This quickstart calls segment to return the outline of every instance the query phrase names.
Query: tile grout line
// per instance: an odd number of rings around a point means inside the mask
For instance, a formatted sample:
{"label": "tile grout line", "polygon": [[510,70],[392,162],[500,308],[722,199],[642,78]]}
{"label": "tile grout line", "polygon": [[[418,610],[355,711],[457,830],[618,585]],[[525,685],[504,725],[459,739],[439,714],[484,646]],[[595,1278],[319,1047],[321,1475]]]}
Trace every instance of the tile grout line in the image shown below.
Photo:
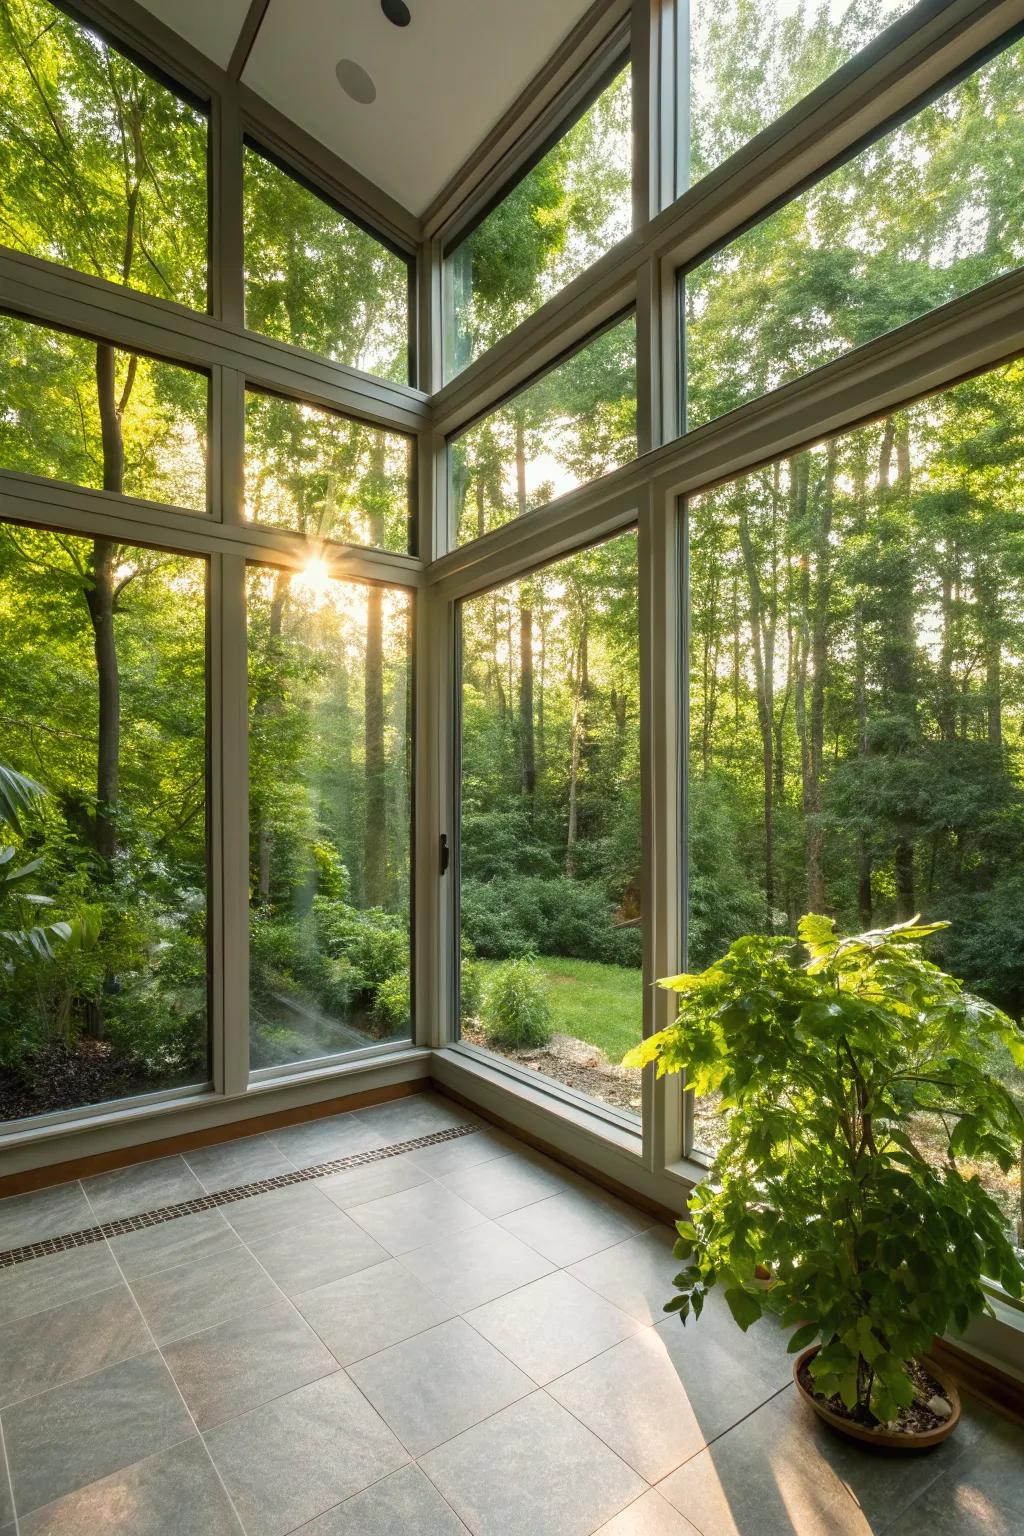
{"label": "tile grout line", "polygon": [[[89,1227],[0,1251],[0,1270],[41,1257],[66,1251],[169,1222],[177,1218],[237,1203],[247,1198],[318,1179],[476,1133],[478,1126],[465,1124],[447,1128],[404,1141],[328,1160],[303,1168],[214,1192],[131,1216],[98,1223]],[[96,1212],[80,1180],[76,1181],[91,1211]]]}
{"label": "tile grout line", "polygon": [[2,1422],[0,1422],[0,1456],[2,1456],[2,1470],[8,1489],[13,1519],[13,1526],[14,1536],[19,1536],[20,1527],[18,1510],[15,1502],[13,1486],[13,1479],[10,1468]]}

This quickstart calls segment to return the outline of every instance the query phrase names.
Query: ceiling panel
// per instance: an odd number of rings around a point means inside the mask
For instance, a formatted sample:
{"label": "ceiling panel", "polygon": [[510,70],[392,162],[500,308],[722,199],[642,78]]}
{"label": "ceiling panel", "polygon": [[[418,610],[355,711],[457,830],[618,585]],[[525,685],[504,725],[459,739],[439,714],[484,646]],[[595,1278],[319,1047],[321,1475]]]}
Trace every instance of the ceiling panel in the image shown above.
{"label": "ceiling panel", "polygon": [[141,0],[144,8],[223,68],[227,66],[249,7],[249,0]]}
{"label": "ceiling panel", "polygon": [[[548,59],[554,49],[589,7],[586,0],[408,0],[412,23],[397,28],[384,17],[379,0],[271,0],[242,78],[246,84],[416,215],[422,213]],[[340,87],[335,68],[342,59],[353,61],[369,74],[377,90],[372,104],[357,104]],[[160,0],[165,9],[177,9],[177,0]]]}

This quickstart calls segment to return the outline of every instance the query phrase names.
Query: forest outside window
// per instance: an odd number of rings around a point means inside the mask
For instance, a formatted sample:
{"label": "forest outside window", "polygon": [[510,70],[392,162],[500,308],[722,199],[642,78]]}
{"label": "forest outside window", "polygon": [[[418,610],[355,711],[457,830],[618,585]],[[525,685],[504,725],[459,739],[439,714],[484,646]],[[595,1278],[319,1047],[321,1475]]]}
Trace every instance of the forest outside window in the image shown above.
{"label": "forest outside window", "polygon": [[253,330],[396,383],[410,383],[410,258],[399,255],[251,145],[244,148],[245,324]]}
{"label": "forest outside window", "polygon": [[209,380],[205,374],[0,313],[0,467],[203,512],[207,509],[207,445]]}
{"label": "forest outside window", "polygon": [[631,76],[628,66],[620,71],[560,139],[447,256],[445,378],[452,378],[545,303],[630,232],[632,217],[632,169]]}
{"label": "forest outside window", "polygon": [[207,121],[203,113],[107,44],[102,37],[45,0],[0,0],[0,244],[196,309],[206,309],[208,244]]}
{"label": "forest outside window", "polygon": [[[809,910],[835,917],[841,932],[856,932],[916,915],[951,924],[931,942],[931,955],[980,995],[1018,1017],[1024,1002],[1024,958],[1019,919],[1024,897],[1024,449],[1024,363],[1018,361],[693,499],[688,508],[690,554],[688,850],[688,969],[702,970],[745,932],[795,934],[798,917]],[[1017,1229],[1021,1220],[1019,1178],[981,1160],[960,1170],[979,1175]],[[696,1145],[714,1152],[724,1131],[713,1101],[697,1103]],[[1024,1075],[1006,1053],[991,1064],[1022,1104]],[[911,1133],[925,1157],[946,1144],[921,1113]]]}
{"label": "forest outside window", "polygon": [[636,376],[636,318],[631,315],[613,325],[451,442],[449,452],[452,506],[457,542],[462,544],[529,512],[637,457]]}
{"label": "forest outside window", "polygon": [[290,529],[311,538],[363,545],[400,553],[410,552],[414,545],[412,494],[413,439],[316,406],[250,389],[246,394],[245,513],[250,522]]}
{"label": "forest outside window", "polygon": [[95,538],[0,524],[0,624],[5,646],[0,682],[0,1123],[210,1081],[207,999],[206,560]]}
{"label": "forest outside window", "polygon": [[1024,44],[1017,44],[686,275],[683,282],[686,368],[686,427],[694,428],[964,294],[1020,264],[1024,256],[1019,177],[1013,170],[1024,154]]}
{"label": "forest outside window", "polygon": [[685,52],[684,110],[687,114],[688,134],[684,125],[683,142],[689,163],[682,165],[679,192],[698,182],[827,79],[914,4],[914,0],[827,0],[822,4],[808,4],[801,0],[774,0],[768,5],[753,0],[677,0],[684,23],[682,45]]}
{"label": "forest outside window", "polygon": [[636,534],[630,531],[461,604],[461,669],[460,1038],[632,1117],[640,1113],[640,1077],[618,1065],[642,1032],[642,981],[638,563]]}
{"label": "forest outside window", "polygon": [[316,555],[300,572],[252,565],[247,580],[250,749],[250,1065],[256,1070],[411,1040],[410,954],[411,806],[411,595],[401,590],[334,578]]}

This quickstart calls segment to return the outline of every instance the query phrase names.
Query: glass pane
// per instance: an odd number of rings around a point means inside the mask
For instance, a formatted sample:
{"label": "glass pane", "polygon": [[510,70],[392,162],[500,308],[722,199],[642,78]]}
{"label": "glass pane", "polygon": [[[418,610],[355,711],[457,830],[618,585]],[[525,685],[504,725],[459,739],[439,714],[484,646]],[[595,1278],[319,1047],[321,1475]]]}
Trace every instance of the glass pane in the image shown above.
{"label": "glass pane", "polygon": [[247,146],[244,154],[245,311],[248,328],[395,382],[409,383],[409,263],[258,152]]}
{"label": "glass pane", "polygon": [[910,9],[915,0],[829,0],[811,5],[802,0],[774,0],[769,4],[755,4],[748,0],[689,0],[689,58],[690,166],[683,183],[693,185],[788,110],[868,44],[895,19]]}
{"label": "glass pane", "polygon": [[461,604],[461,1037],[624,1112],[640,1115],[640,1077],[618,1064],[642,1031],[638,579],[636,536],[630,532]]}
{"label": "glass pane", "polygon": [[[0,1121],[209,1081],[206,945],[206,561],[123,544],[0,525],[0,620],[4,657],[0,672],[0,1101]],[[27,776],[35,788],[11,795],[6,770]]]}
{"label": "glass pane", "polygon": [[299,573],[252,566],[248,572],[250,767],[250,989],[251,1067],[258,1069],[411,1038],[410,967],[411,677],[411,598],[402,591],[334,579],[316,557]]}
{"label": "glass pane", "polygon": [[0,244],[197,309],[207,307],[207,118],[47,0],[0,0]]}
{"label": "glass pane", "polygon": [[632,219],[632,180],[631,75],[627,66],[544,157],[450,254],[448,261],[450,311],[447,317],[445,377],[453,377],[584,271],[630,231]]}
{"label": "glass pane", "polygon": [[633,314],[591,342],[449,444],[450,471],[457,541],[462,544],[543,505],[637,457],[636,390],[636,322]]}
{"label": "glass pane", "polygon": [[246,394],[245,512],[249,521],[283,527],[322,539],[364,545],[405,553],[411,548],[412,518],[411,496],[412,439],[300,402],[251,391]]}
{"label": "glass pane", "polygon": [[[1024,363],[1018,362],[697,498],[690,506],[689,968],[700,971],[746,932],[792,933],[802,912],[834,915],[842,932],[856,932],[920,913],[953,925],[931,942],[933,958],[1017,1018],[1024,1004],[1024,951],[1018,918],[1024,896],[1024,532],[1019,511],[1024,490]],[[977,1170],[1013,1221],[1019,1219],[1019,1179],[981,1162]],[[713,1151],[721,1135],[712,1104],[698,1106],[698,1143]],[[1006,1057],[992,1066],[1024,1103],[1024,1077]],[[936,1145],[927,1123],[912,1133],[923,1150]]]}
{"label": "glass pane", "polygon": [[208,380],[206,375],[0,313],[0,467],[99,489],[106,489],[203,513],[207,507],[207,438]]}
{"label": "glass pane", "polygon": [[1019,43],[922,112],[750,230],[685,277],[687,426],[699,425],[965,293],[1019,264],[1024,254],[1018,176],[1011,170],[1024,152],[1024,45]]}

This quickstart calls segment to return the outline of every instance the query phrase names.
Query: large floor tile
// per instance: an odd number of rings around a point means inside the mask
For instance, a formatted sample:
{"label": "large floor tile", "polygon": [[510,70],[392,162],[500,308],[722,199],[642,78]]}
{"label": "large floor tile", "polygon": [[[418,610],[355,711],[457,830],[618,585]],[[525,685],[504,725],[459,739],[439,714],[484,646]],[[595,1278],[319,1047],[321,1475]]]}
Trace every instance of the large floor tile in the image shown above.
{"label": "large floor tile", "polygon": [[[792,1415],[793,1388],[789,1388],[659,1483],[659,1492],[706,1536],[870,1536],[888,1522],[874,1526],[827,1461],[818,1454],[809,1425],[801,1415]],[[904,1457],[893,1463],[904,1478],[911,1466]],[[873,1465],[881,1472],[887,1463],[875,1455]]]}
{"label": "large floor tile", "polygon": [[458,1309],[420,1283],[398,1259],[390,1260],[294,1297],[295,1304],[335,1357],[346,1366],[449,1319]]}
{"label": "large floor tile", "polygon": [[86,1375],[151,1348],[153,1343],[135,1301],[123,1280],[111,1288],[18,1321],[0,1329],[0,1407]]}
{"label": "large floor tile", "polygon": [[106,1242],[98,1242],[87,1246],[49,1255],[0,1270],[0,1326],[62,1304],[75,1301],[116,1284],[122,1278]]}
{"label": "large floor tile", "polygon": [[467,1536],[467,1529],[429,1480],[414,1466],[410,1465],[392,1474],[324,1514],[297,1532],[294,1536]]}
{"label": "large floor tile", "polygon": [[404,1254],[401,1260],[416,1277],[460,1311],[479,1306],[551,1272],[552,1265],[534,1250],[493,1222],[483,1221],[478,1225]]}
{"label": "large floor tile", "polygon": [[459,1317],[350,1366],[349,1374],[413,1455],[420,1455],[533,1390],[533,1383]]}
{"label": "large floor tile", "polygon": [[578,1185],[578,1181],[566,1170],[545,1158],[514,1153],[461,1168],[436,1174],[444,1185],[488,1217],[494,1219]]}
{"label": "large floor tile", "polygon": [[1002,1421],[994,1421],[991,1428],[946,1470],[909,1507],[890,1529],[894,1536],[1018,1536],[1024,1529],[1024,1428]]}
{"label": "large floor tile", "polygon": [[316,1180],[316,1187],[341,1209],[348,1209],[429,1182],[432,1176],[417,1164],[415,1152],[386,1158]]}
{"label": "large floor tile", "polygon": [[418,1150],[412,1154],[420,1165],[433,1176],[438,1178],[484,1164],[514,1152],[518,1144],[509,1136],[499,1130],[482,1129],[477,1132],[446,1142],[441,1142]]}
{"label": "large floor tile", "polygon": [[282,1128],[267,1134],[274,1145],[298,1167],[305,1168],[316,1164],[384,1146],[386,1142],[373,1127],[350,1112]]}
{"label": "large floor tile", "polygon": [[224,1207],[224,1214],[230,1225],[247,1244],[303,1223],[313,1223],[336,1213],[337,1209],[313,1183],[300,1183],[253,1196]]}
{"label": "large floor tile", "polygon": [[612,1197],[581,1189],[572,1189],[529,1205],[500,1218],[500,1224],[536,1249],[558,1266],[567,1265],[614,1244],[650,1226],[652,1220]]}
{"label": "large floor tile", "polygon": [[0,1536],[4,1536],[4,1532],[9,1529],[13,1531],[13,1524],[15,1516],[13,1497],[7,1469],[6,1455],[3,1442],[2,1429],[0,1429]]}
{"label": "large floor tile", "polygon": [[469,1111],[440,1095],[429,1093],[415,1093],[355,1112],[359,1119],[379,1133],[385,1143],[391,1145],[464,1124],[479,1124],[478,1118]]}
{"label": "large floor tile", "polygon": [[82,1186],[99,1223],[115,1220],[201,1197],[204,1192],[203,1186],[181,1157],[167,1157],[112,1171],[84,1180]]}
{"label": "large floor tile", "polygon": [[200,1437],[193,1438],[113,1473],[21,1519],[21,1536],[241,1536],[242,1528]]}
{"label": "large floor tile", "polygon": [[337,1362],[291,1305],[284,1300],[257,1312],[241,1314],[165,1347],[164,1357],[201,1430],[338,1370]]}
{"label": "large floor tile", "polygon": [[396,1255],[449,1237],[484,1220],[481,1213],[435,1182],[408,1189],[354,1208],[350,1215],[377,1241],[392,1254]]}
{"label": "large floor tile", "polygon": [[604,1444],[540,1391],[472,1428],[424,1457],[420,1465],[476,1536],[586,1536],[644,1491],[644,1483]]}
{"label": "large floor tile", "polygon": [[673,1256],[674,1232],[667,1226],[658,1225],[642,1233],[598,1252],[572,1265],[570,1273],[618,1307],[644,1323],[655,1323],[665,1320],[664,1305],[676,1293],[671,1281],[683,1265]]}
{"label": "large floor tile", "polygon": [[193,1260],[240,1246],[238,1238],[219,1211],[213,1210],[173,1219],[110,1239],[111,1250],[129,1281]]}
{"label": "large floor tile", "polygon": [[637,1332],[642,1325],[560,1270],[467,1313],[467,1321],[541,1386]]}
{"label": "large floor tile", "polygon": [[0,1199],[0,1251],[23,1246],[96,1225],[96,1219],[79,1183],[77,1181],[23,1195]]}
{"label": "large floor tile", "polygon": [[206,1442],[249,1536],[282,1536],[408,1462],[407,1452],[343,1371],[339,1371],[208,1432]]}
{"label": "large floor tile", "polygon": [[595,1536],[702,1536],[695,1527],[681,1515],[653,1488],[646,1493],[606,1524],[602,1526]]}
{"label": "large floor tile", "polygon": [[745,1361],[739,1333],[732,1353],[719,1345],[709,1332],[690,1326],[685,1331],[673,1321],[673,1327],[647,1328],[549,1385],[548,1391],[653,1484],[766,1400],[777,1389]]}
{"label": "large floor tile", "polygon": [[3,1430],[19,1517],[195,1434],[195,1428],[160,1354],[154,1349],[81,1380],[22,1401],[3,1411]]}
{"label": "large floor tile", "polygon": [[185,1160],[208,1192],[214,1193],[294,1171],[294,1164],[264,1135],[257,1135],[194,1150],[185,1155]]}
{"label": "large floor tile", "polygon": [[313,1219],[247,1241],[251,1250],[272,1278],[287,1295],[294,1295],[375,1265],[387,1259],[388,1253],[375,1240],[346,1214],[321,1198],[325,1210]]}
{"label": "large floor tile", "polygon": [[144,1317],[158,1342],[162,1344],[211,1326],[237,1313],[254,1311],[279,1299],[280,1291],[255,1258],[239,1244],[235,1247],[134,1280],[132,1289]]}

